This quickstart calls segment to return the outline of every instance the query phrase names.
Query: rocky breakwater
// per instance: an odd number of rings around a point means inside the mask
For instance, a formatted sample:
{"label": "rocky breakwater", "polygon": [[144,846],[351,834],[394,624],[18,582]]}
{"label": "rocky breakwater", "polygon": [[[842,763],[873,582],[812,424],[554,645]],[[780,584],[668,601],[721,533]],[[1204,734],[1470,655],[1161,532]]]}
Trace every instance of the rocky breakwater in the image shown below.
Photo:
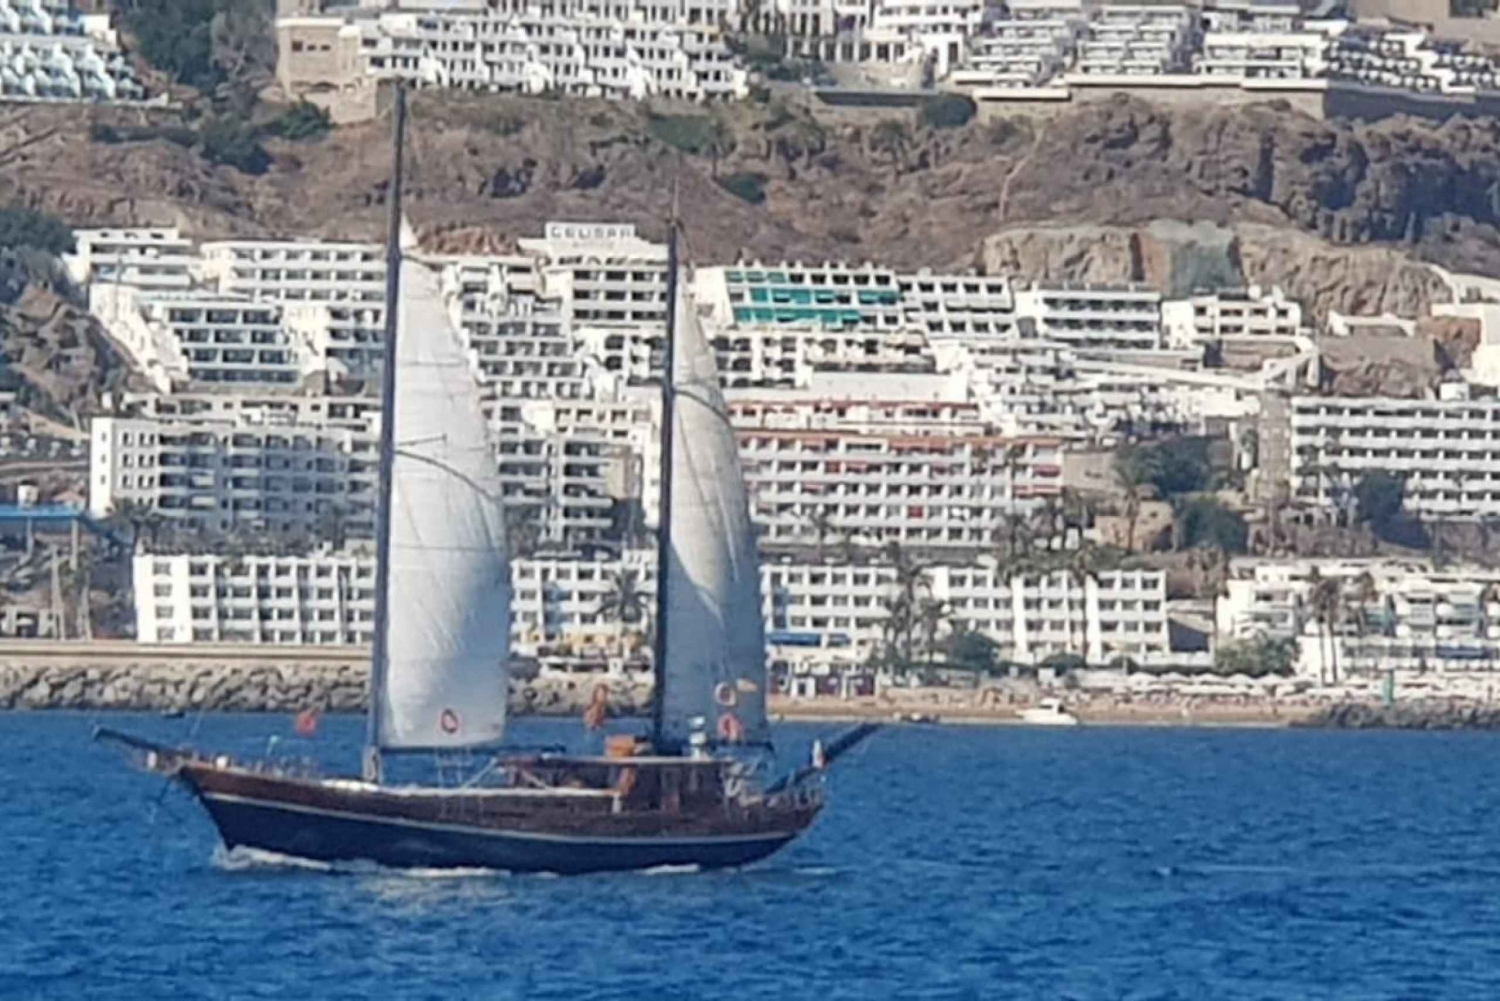
{"label": "rocky breakwater", "polygon": [[1296,725],[1321,728],[1340,729],[1475,730],[1500,730],[1500,706],[1445,700],[1419,700],[1388,705],[1366,702],[1345,702],[1332,705],[1313,714]]}
{"label": "rocky breakwater", "polygon": [[146,710],[155,711],[187,710],[293,712],[308,708],[335,711],[362,711],[366,698],[367,669],[361,665],[336,663],[263,665],[141,662],[124,664],[0,665],[0,709]]}
{"label": "rocky breakwater", "polygon": [[[291,660],[281,664],[217,662],[208,657],[200,661],[46,664],[0,663],[0,710],[189,711],[295,712],[310,708],[328,712],[363,712],[367,701],[368,666],[362,660],[307,662]],[[580,675],[512,679],[510,697],[513,712],[525,714],[580,715],[598,684],[606,684],[612,713],[623,716],[643,713],[649,705],[651,683],[645,678],[607,678]]]}

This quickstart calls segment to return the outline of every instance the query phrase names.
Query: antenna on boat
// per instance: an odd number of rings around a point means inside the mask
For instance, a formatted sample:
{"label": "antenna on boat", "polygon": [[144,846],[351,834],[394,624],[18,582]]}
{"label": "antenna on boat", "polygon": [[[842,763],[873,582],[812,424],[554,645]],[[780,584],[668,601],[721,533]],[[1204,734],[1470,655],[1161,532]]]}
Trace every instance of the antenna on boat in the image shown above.
{"label": "antenna on boat", "polygon": [[656,753],[665,753],[665,699],[669,562],[671,551],[671,502],[673,467],[672,457],[675,419],[675,335],[679,274],[679,187],[681,158],[674,172],[671,209],[669,217],[666,304],[661,381],[662,393],[660,440],[660,493],[657,536],[656,612],[653,651],[653,681],[651,742]]}
{"label": "antenna on boat", "polygon": [[374,630],[368,704],[367,733],[363,771],[365,780],[378,784],[383,778],[381,751],[381,710],[388,666],[389,565],[391,526],[391,506],[394,453],[394,417],[401,252],[403,168],[406,118],[406,93],[403,80],[396,79],[393,115],[393,168],[388,194],[388,224],[386,242],[386,277],[377,506],[375,605]]}

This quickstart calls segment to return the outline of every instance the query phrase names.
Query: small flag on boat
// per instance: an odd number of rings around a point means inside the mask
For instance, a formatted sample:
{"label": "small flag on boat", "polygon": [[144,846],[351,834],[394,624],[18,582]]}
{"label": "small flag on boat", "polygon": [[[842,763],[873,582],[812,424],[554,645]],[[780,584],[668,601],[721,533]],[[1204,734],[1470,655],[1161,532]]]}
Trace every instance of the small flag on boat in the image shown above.
{"label": "small flag on boat", "polygon": [[298,735],[304,737],[314,736],[318,730],[320,719],[318,712],[314,709],[305,709],[297,714],[295,721],[295,730]]}

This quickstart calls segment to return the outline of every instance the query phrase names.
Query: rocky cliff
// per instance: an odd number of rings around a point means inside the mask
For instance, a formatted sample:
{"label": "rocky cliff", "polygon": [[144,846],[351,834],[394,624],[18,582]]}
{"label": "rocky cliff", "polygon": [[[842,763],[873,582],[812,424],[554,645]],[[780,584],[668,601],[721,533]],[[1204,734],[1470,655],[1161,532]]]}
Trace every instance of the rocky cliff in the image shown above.
{"label": "rocky cliff", "polygon": [[[790,100],[669,114],[599,102],[425,93],[414,101],[409,206],[416,225],[452,241],[506,244],[552,218],[628,220],[659,236],[678,176],[692,253],[705,261],[735,257],[879,259],[901,267],[995,266],[1082,277],[1142,274],[1178,287],[1233,275],[1284,286],[1326,308],[1419,310],[1438,290],[1407,256],[1500,276],[1500,123],[1490,120],[1430,124],[1402,119],[1370,124],[1314,121],[1277,105],[1169,110],[1127,99],[1075,107],[1048,119],[1018,117],[947,130],[882,127],[877,116],[857,121],[816,120]],[[0,118],[0,202],[18,200],[83,225],[134,223],[177,224],[204,235],[307,233],[372,238],[380,234],[389,161],[387,123],[350,126],[313,142],[268,141],[270,168],[258,176],[209,163],[181,139],[181,123],[132,111],[37,106]],[[1164,229],[1157,219],[1201,224]]]}

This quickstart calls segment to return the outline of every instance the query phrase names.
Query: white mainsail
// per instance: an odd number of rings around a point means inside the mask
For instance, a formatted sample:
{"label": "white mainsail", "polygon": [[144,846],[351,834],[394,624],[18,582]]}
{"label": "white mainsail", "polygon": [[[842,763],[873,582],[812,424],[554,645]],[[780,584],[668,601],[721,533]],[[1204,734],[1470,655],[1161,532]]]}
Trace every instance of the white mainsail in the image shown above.
{"label": "white mainsail", "polygon": [[442,301],[438,274],[418,262],[402,261],[395,398],[384,418],[395,420],[390,529],[387,658],[382,691],[376,693],[381,748],[456,748],[496,742],[503,736],[507,699],[506,660],[509,646],[510,584],[498,473],[470,365]]}
{"label": "white mainsail", "polygon": [[669,745],[687,741],[695,718],[704,719],[710,737],[722,740],[764,741],[769,738],[765,707],[766,673],[758,555],[736,438],[720,390],[715,362],[691,300],[679,282],[672,368],[675,387],[672,456],[671,517],[666,582],[666,655],[662,677],[662,735]]}

